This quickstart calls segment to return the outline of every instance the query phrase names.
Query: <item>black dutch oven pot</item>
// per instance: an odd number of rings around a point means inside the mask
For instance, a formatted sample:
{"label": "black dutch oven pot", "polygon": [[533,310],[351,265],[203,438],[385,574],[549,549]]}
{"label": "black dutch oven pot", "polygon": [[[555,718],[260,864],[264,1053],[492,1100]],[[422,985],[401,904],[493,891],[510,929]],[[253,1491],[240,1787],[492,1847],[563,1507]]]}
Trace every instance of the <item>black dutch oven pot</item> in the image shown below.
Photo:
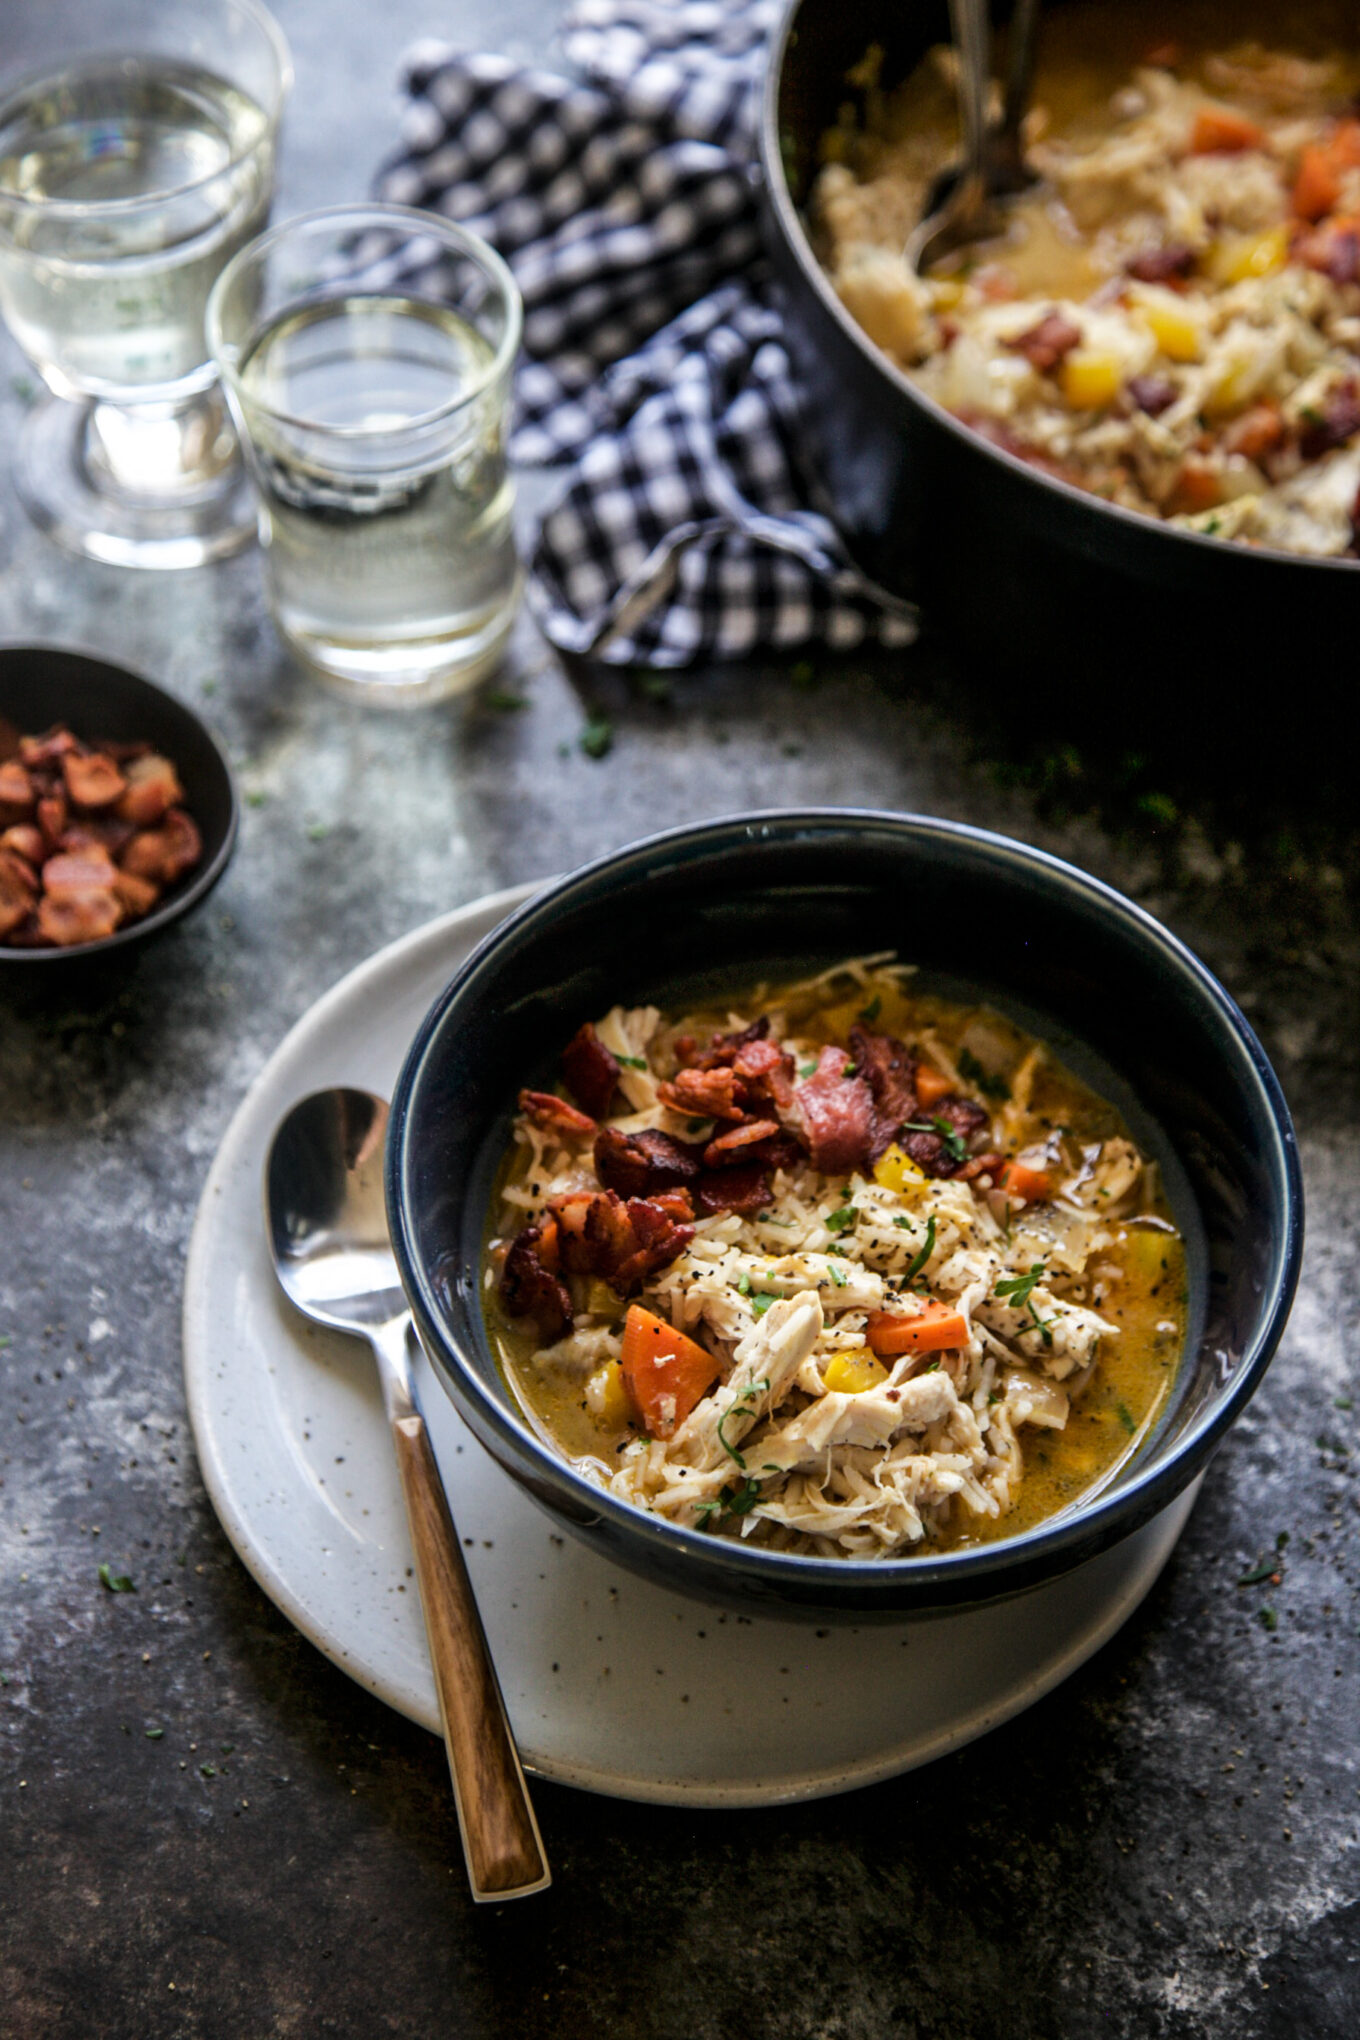
{"label": "black dutch oven pot", "polygon": [[771,44],[760,135],[765,235],[777,276],[815,481],[858,564],[886,588],[921,601],[926,621],[997,661],[1003,674],[1077,692],[1123,679],[1164,700],[1182,718],[1210,708],[1221,719],[1284,682],[1293,701],[1314,686],[1324,704],[1346,670],[1360,615],[1360,561],[1310,559],[1241,546],[1171,528],[1083,493],[982,440],[916,389],[857,327],[821,271],[801,217],[817,171],[817,142],[850,94],[845,75],[873,42],[884,48],[883,83],[889,87],[908,73],[932,43],[950,38],[945,7],[878,0],[791,0]]}

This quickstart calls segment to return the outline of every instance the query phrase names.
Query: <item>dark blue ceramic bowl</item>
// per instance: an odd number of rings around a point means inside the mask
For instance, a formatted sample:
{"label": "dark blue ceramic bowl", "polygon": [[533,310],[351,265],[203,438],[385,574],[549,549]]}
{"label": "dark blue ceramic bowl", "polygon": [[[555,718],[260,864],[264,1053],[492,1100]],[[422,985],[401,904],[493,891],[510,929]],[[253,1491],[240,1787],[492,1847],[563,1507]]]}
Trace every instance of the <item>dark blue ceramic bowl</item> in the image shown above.
{"label": "dark blue ceramic bowl", "polygon": [[[884,1618],[1006,1596],[1066,1571],[1145,1524],[1189,1484],[1258,1385],[1277,1344],[1295,1288],[1302,1238],[1302,1196],[1294,1133],[1277,1080],[1242,1013],[1202,964],[1150,916],[1102,883],[1041,852],[990,833],[928,818],[833,810],[778,812],[699,825],[645,840],[552,885],[498,927],[455,975],[420,1028],[396,1087],[387,1152],[388,1213],[403,1280],[428,1351],[448,1393],[485,1448],[553,1515],[618,1562],[692,1595],[775,1612]],[[1190,1249],[1192,1334],[1172,1399],[1152,1438],[1117,1481],[1089,1503],[1014,1538],[938,1556],[871,1562],[803,1558],[675,1527],[599,1491],[553,1453],[524,1421],[499,1370],[481,1317],[479,1261],[491,1189],[521,1085],[551,1080],[560,1049],[581,1022],[617,1003],[684,1004],[698,991],[793,975],[846,956],[890,949],[920,966],[923,986],[983,996],[1040,1035],[1120,1106],[1138,1138],[1159,1157]]]}

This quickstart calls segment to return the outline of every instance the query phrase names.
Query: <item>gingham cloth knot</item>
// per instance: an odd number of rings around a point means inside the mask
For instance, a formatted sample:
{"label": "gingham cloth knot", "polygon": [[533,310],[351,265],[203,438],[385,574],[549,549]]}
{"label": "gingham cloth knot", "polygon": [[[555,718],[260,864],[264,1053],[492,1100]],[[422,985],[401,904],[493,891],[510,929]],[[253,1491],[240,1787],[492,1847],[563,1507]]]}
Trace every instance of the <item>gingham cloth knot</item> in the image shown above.
{"label": "gingham cloth knot", "polygon": [[566,465],[565,484],[542,518],[530,564],[531,593],[544,633],[563,650],[622,664],[669,666],[809,645],[908,644],[915,635],[914,612],[857,573],[829,519],[812,507],[797,457],[798,423],[790,367],[760,242],[754,177],[755,135],[766,38],[778,11],[774,0],[580,0],[560,32],[572,79],[495,56],[422,43],[406,57],[403,150],[379,174],[381,197],[445,214],[489,240],[508,261],[525,301],[524,358],[517,375],[510,453],[522,465]]}

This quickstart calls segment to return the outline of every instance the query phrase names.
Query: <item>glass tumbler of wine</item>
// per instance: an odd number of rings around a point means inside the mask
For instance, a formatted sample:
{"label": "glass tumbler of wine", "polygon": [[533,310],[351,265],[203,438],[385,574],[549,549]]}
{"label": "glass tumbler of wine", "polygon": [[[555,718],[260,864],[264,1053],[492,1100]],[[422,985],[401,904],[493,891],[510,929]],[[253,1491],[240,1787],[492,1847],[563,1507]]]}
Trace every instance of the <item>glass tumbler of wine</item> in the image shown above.
{"label": "glass tumbler of wine", "polygon": [[255,537],[255,512],[205,336],[206,299],[220,270],[268,221],[279,118],[292,79],[283,33],[258,0],[28,0],[5,8],[0,48],[0,314],[48,388],[26,417],[15,454],[15,485],[34,520],[70,550],[117,565],[176,569],[224,557]]}
{"label": "glass tumbler of wine", "polygon": [[513,627],[521,584],[513,528],[514,485],[506,454],[507,408],[522,322],[522,303],[509,269],[490,246],[443,217],[390,204],[331,207],[284,222],[241,251],[223,271],[208,302],[207,330],[258,493],[265,579],[274,619],[293,651],[336,691],[371,704],[401,708],[463,692],[495,668]]}

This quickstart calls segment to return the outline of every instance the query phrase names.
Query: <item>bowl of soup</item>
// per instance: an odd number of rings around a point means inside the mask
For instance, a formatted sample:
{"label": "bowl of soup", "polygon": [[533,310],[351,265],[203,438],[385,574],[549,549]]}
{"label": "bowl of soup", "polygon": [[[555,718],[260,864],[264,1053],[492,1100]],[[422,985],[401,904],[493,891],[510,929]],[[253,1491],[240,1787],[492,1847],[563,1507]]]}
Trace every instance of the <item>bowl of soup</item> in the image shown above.
{"label": "bowl of soup", "polygon": [[387,1163],[389,1214],[402,1277],[438,1377],[481,1442],[553,1515],[623,1564],[702,1597],[792,1612],[883,1617],[1009,1595],[1073,1567],[1152,1518],[1191,1481],[1258,1383],[1282,1330],[1297,1273],[1303,1216],[1293,1133],[1277,1082],[1245,1019],[1200,962],[1142,910],[1075,868],[1001,836],[925,818],[815,810],[738,818],[650,838],[554,884],[499,928],[450,981],[411,1047],[394,1099]]}

